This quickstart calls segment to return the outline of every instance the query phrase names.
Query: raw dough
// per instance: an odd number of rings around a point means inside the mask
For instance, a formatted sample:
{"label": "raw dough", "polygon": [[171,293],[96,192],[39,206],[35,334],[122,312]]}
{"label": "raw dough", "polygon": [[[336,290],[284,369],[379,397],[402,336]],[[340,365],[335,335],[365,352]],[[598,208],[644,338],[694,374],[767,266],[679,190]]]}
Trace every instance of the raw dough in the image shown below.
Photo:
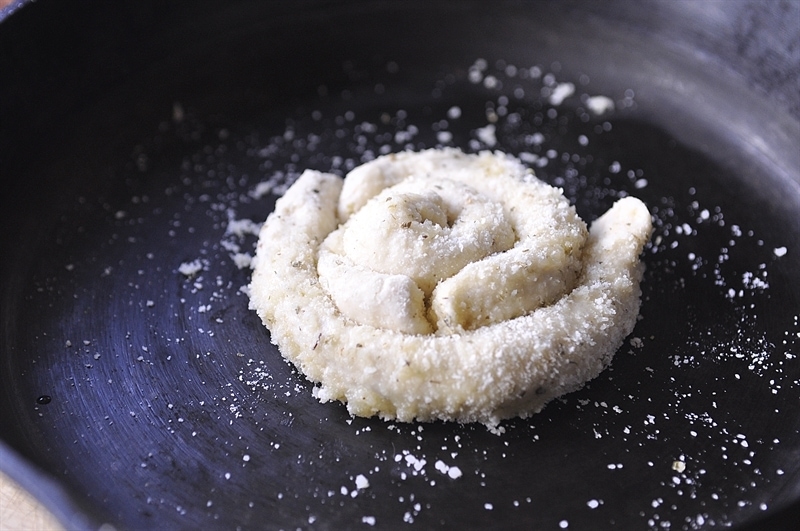
{"label": "raw dough", "polygon": [[465,154],[454,148],[386,155],[352,170],[344,180],[331,174],[307,170],[277,203],[260,233],[251,286],[251,306],[261,318],[283,355],[316,384],[314,392],[321,401],[340,400],[352,414],[404,421],[441,419],[495,425],[504,418],[536,414],[550,399],[577,389],[602,371],[636,323],[640,302],[641,252],[652,231],[650,214],[643,202],[631,197],[621,199],[588,230],[559,190],[540,181],[515,158],[499,153]]}

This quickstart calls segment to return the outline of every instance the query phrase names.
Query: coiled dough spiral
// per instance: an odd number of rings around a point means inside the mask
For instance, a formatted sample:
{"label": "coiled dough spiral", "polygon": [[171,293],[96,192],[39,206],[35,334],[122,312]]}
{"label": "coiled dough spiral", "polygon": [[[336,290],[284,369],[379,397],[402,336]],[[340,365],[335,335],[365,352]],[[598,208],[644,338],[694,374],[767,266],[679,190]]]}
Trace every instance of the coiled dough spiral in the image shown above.
{"label": "coiled dough spiral", "polygon": [[321,401],[340,400],[352,414],[405,421],[442,419],[496,425],[501,419],[536,413],[552,398],[576,389],[599,374],[634,327],[639,309],[642,270],[639,256],[652,230],[649,211],[640,200],[629,197],[620,200],[588,229],[559,190],[540,181],[517,160],[501,153],[466,154],[454,149],[402,153],[381,157],[352,170],[344,180],[331,174],[307,170],[279,201],[261,230],[250,289],[252,307],[262,319],[282,354],[316,384],[315,393]]}

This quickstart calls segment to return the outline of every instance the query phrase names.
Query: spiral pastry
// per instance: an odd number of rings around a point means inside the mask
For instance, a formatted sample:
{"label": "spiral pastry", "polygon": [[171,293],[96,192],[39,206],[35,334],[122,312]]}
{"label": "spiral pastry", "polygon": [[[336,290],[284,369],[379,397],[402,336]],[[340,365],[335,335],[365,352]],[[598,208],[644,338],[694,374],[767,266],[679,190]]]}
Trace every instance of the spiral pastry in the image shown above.
{"label": "spiral pastry", "polygon": [[317,385],[314,392],[321,401],[340,400],[352,414],[404,421],[436,419],[483,423],[492,427],[505,418],[535,414],[552,398],[577,389],[600,373],[635,325],[640,303],[639,283],[644,269],[638,258],[653,228],[647,207],[636,198],[622,198],[588,229],[559,190],[541,182],[517,160],[501,153],[465,154],[454,148],[387,155],[353,169],[344,180],[331,174],[307,170],[279,201],[261,230],[250,289],[251,305],[268,328],[281,353]]}

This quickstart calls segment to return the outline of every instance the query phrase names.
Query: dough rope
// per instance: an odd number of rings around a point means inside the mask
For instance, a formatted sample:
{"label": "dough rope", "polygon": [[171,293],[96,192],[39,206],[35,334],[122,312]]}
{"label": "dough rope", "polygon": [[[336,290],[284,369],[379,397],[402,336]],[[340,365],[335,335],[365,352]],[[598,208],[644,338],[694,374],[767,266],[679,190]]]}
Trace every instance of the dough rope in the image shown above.
{"label": "dough rope", "polygon": [[537,413],[550,399],[578,388],[601,372],[636,322],[640,301],[639,285],[643,267],[637,259],[651,233],[650,213],[635,197],[620,200],[588,229],[559,190],[540,181],[517,160],[499,153],[466,154],[454,149],[402,153],[378,158],[351,171],[346,178],[307,170],[277,203],[260,234],[251,286],[251,303],[284,356],[314,382],[318,399],[344,401],[351,414],[409,421],[442,419],[496,425],[501,419]]}

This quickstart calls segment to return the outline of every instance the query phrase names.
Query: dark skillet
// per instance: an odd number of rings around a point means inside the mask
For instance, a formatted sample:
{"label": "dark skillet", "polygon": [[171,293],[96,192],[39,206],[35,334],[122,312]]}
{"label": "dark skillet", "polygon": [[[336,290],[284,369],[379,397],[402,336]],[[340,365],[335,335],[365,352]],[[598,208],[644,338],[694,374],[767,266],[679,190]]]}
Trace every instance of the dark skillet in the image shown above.
{"label": "dark skillet", "polygon": [[[2,175],[0,418],[2,468],[36,494],[70,528],[95,528],[106,522],[119,529],[406,528],[626,529],[788,526],[796,521],[800,496],[800,175],[800,4],[796,2],[245,2],[61,2],[41,0],[8,8],[0,28],[0,171]],[[282,186],[307,167],[338,172],[387,150],[453,145],[469,151],[489,147],[478,131],[493,122],[498,149],[523,155],[546,181],[560,185],[588,221],[597,217],[620,195],[633,194],[648,202],[657,224],[647,251],[642,318],[609,370],[581,390],[554,402],[534,418],[505,422],[506,434],[494,435],[481,426],[448,424],[400,425],[373,419],[350,419],[342,405],[316,403],[310,384],[282,360],[240,290],[250,275],[233,263],[235,251],[251,252],[255,236],[230,232],[239,219],[264,220]],[[600,116],[592,112],[586,96],[610,96],[616,110]],[[560,103],[549,99],[553,88],[570,81],[576,92]],[[272,178],[279,187],[263,196],[257,183]],[[370,484],[358,490],[359,474]]]}

